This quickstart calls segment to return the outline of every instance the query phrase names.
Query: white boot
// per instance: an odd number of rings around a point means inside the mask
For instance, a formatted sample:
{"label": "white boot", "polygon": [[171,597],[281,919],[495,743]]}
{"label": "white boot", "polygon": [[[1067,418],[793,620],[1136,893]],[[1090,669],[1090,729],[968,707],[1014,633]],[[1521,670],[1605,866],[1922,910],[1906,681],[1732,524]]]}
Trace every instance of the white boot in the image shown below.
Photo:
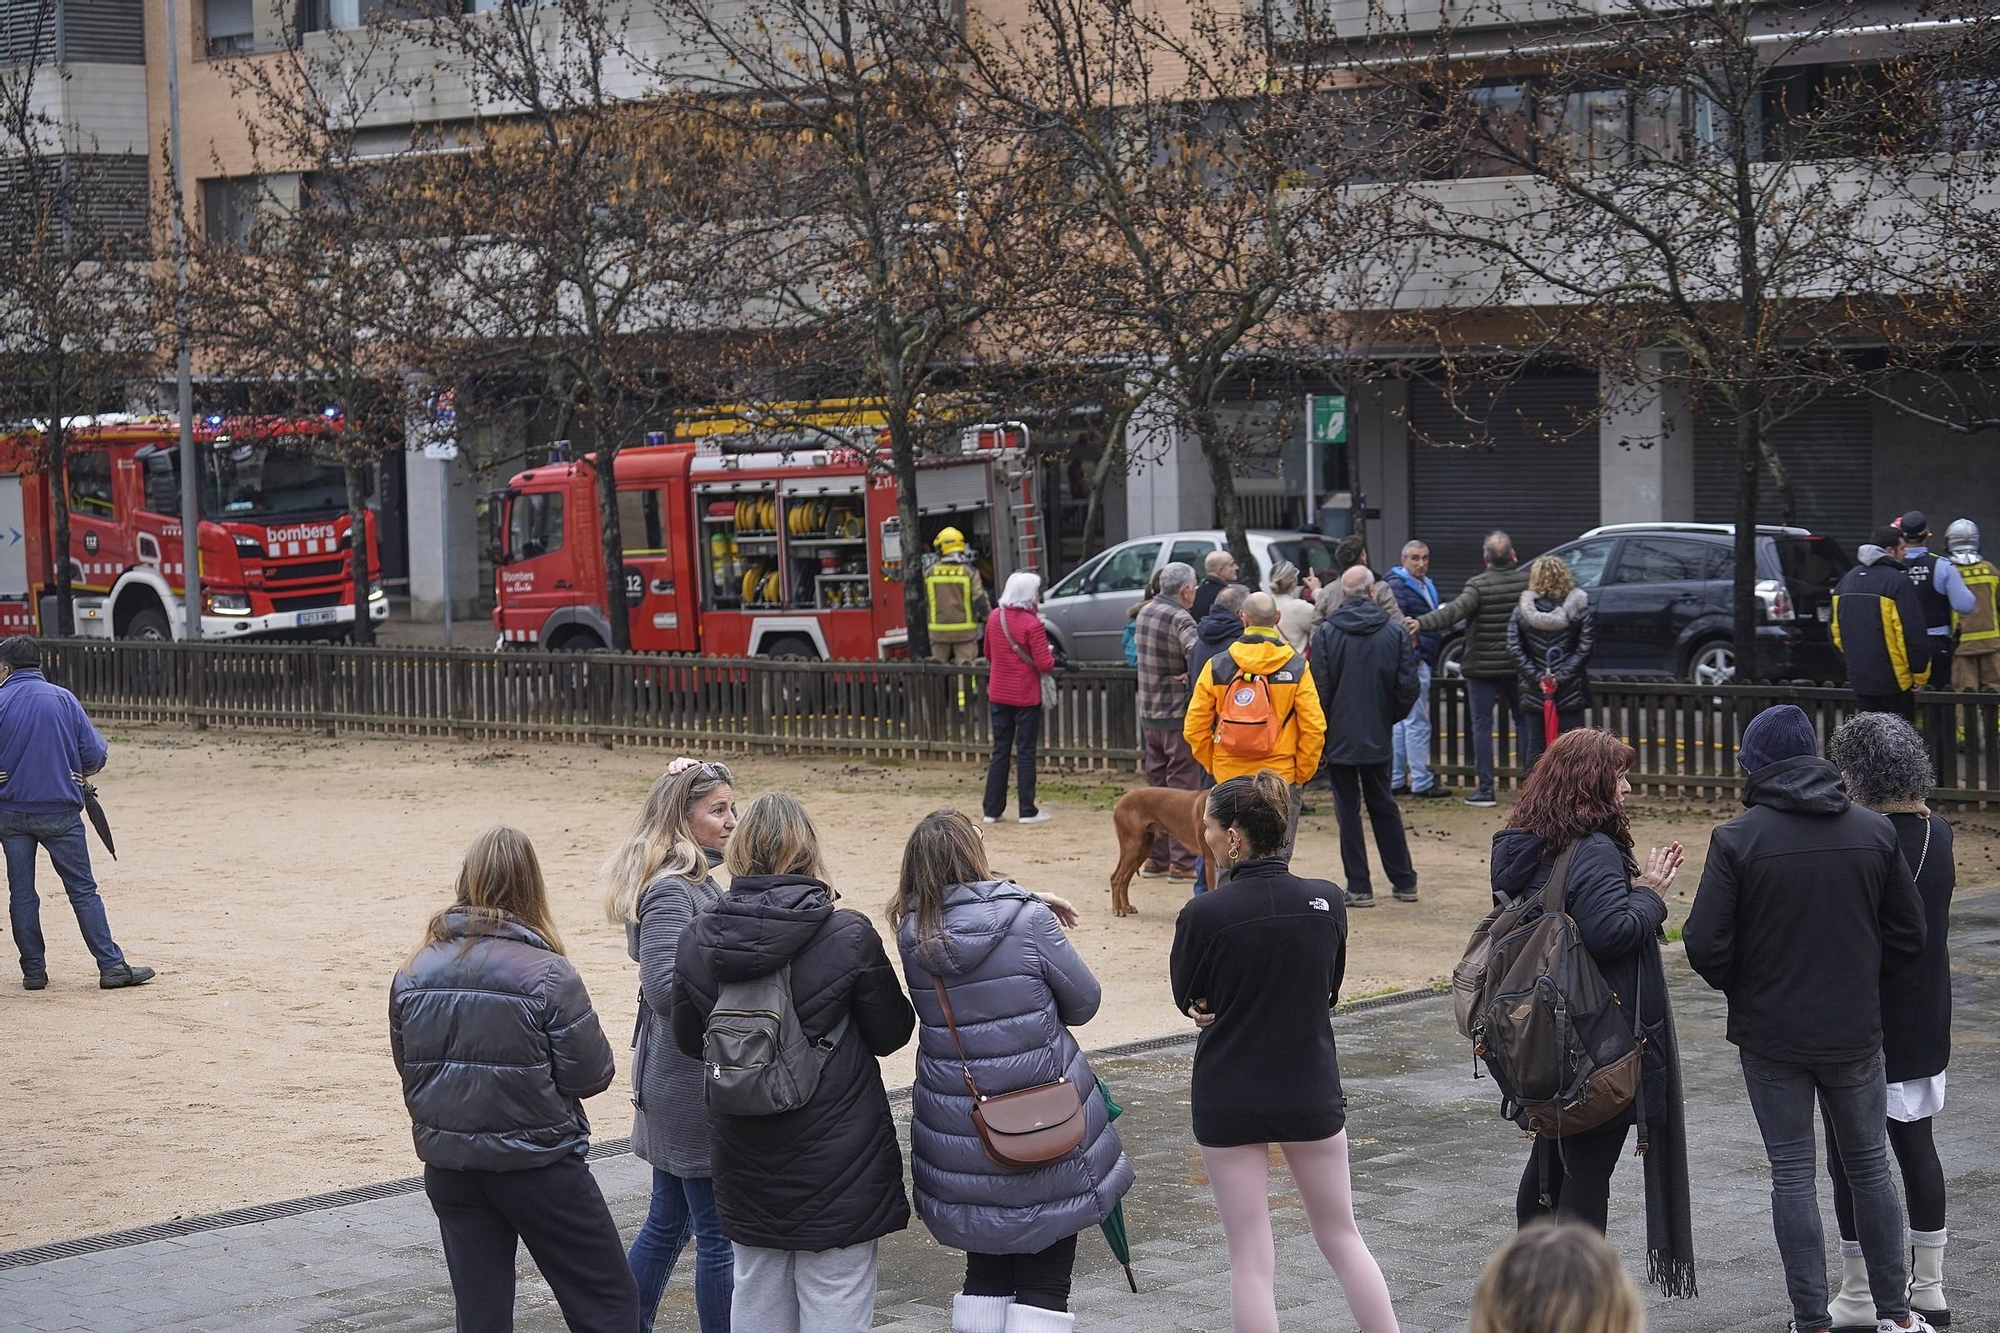
{"label": "white boot", "polygon": [[1072,1333],[1076,1318],[1072,1313],[1054,1311],[1032,1306],[1013,1304],[1007,1311],[1005,1333]]}
{"label": "white boot", "polygon": [[1950,1318],[1943,1282],[1943,1262],[1948,1232],[1941,1229],[1934,1232],[1908,1232],[1912,1249],[1910,1302],[1913,1312],[1921,1315],[1936,1329],[1948,1328]]}
{"label": "white boot", "polygon": [[1013,1298],[1004,1296],[978,1296],[958,1294],[953,1297],[952,1321],[951,1326],[953,1333],[1008,1333],[1008,1312],[1013,1304]]}
{"label": "white boot", "polygon": [[1839,1291],[1829,1304],[1830,1325],[1838,1333],[1848,1330],[1867,1330],[1875,1328],[1877,1323],[1876,1309],[1872,1297],[1863,1251],[1858,1241],[1842,1238],[1839,1242],[1842,1265],[1842,1279]]}

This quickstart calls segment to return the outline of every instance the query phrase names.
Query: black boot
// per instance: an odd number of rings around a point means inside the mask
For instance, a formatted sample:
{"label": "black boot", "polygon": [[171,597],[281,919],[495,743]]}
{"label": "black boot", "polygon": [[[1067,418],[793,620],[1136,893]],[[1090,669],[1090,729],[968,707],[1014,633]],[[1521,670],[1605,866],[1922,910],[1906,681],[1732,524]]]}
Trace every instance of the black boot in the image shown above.
{"label": "black boot", "polygon": [[115,989],[142,985],[154,978],[156,974],[153,969],[145,967],[134,967],[126,963],[120,963],[112,967],[100,969],[100,989]]}

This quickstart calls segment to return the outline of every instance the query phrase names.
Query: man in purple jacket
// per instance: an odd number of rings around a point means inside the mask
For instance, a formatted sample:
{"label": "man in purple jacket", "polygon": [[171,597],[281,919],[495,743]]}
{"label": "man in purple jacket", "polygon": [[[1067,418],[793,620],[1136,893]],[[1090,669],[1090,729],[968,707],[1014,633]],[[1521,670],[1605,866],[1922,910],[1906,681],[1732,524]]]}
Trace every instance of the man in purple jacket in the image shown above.
{"label": "man in purple jacket", "polygon": [[10,920],[19,953],[24,989],[35,991],[47,988],[46,950],[35,883],[37,849],[45,849],[69,896],[85,941],[98,966],[103,990],[141,985],[155,976],[153,969],[129,965],[111,935],[91,869],[83,821],[83,779],[104,767],[108,748],[71,692],[47,681],[40,670],[37,645],[30,636],[16,636],[0,641],[0,845],[4,850],[10,894]]}

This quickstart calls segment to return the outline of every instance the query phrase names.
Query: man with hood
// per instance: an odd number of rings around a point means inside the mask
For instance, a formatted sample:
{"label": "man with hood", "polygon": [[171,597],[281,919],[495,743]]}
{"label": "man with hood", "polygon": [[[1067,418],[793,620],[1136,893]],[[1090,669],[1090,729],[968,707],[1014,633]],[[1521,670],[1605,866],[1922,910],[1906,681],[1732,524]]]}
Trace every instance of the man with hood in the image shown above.
{"label": "man with hood", "polygon": [[1948,526],[1946,536],[1949,558],[1973,600],[1969,610],[1953,612],[1953,628],[1956,638],[1950,682],[1953,690],[2000,689],[2000,570],[1982,557],[1980,530],[1971,519],[1958,519]]}
{"label": "man with hood", "polygon": [[[1216,783],[1270,768],[1291,785],[1291,808],[1283,856],[1289,858],[1297,827],[1303,788],[1319,771],[1327,730],[1319,699],[1308,676],[1305,657],[1293,651],[1278,632],[1278,604],[1268,592],[1251,593],[1242,603],[1243,628],[1239,639],[1199,666],[1183,730],[1196,759]],[[1227,700],[1242,699],[1245,694],[1265,696],[1276,724],[1276,740],[1262,753],[1242,753],[1219,737]]]}
{"label": "man with hood", "polygon": [[1916,957],[1927,936],[1923,906],[1894,828],[1886,817],[1852,803],[1837,767],[1820,757],[1814,725],[1800,708],[1786,703],[1763,711],[1745,727],[1738,760],[1747,777],[1742,799],[1747,811],[1716,829],[1683,934],[1689,963],[1728,1000],[1727,1039],[1738,1048],[1749,1100],[1771,1167],[1773,1224],[1798,1333],[1830,1329],[1823,1230],[1816,1196],[1815,1121],[1822,1112],[1841,1149],[1880,1328],[1929,1330],[1908,1306],[1904,1216],[1888,1166],[1880,985],[1885,959]]}
{"label": "man with hood", "polygon": [[1218,594],[1214,603],[1196,625],[1193,645],[1187,655],[1187,679],[1191,687],[1199,678],[1203,667],[1215,656],[1242,638],[1245,627],[1242,611],[1243,605],[1250,595],[1250,590],[1242,585],[1229,585]]}
{"label": "man with hood", "polygon": [[1341,598],[1313,637],[1308,655],[1329,738],[1326,748],[1327,771],[1337,818],[1348,907],[1366,907],[1374,904],[1360,810],[1365,801],[1376,844],[1397,900],[1417,901],[1417,880],[1390,780],[1392,732],[1397,721],[1408,714],[1420,691],[1417,657],[1409,637],[1371,597],[1372,572],[1358,564],[1341,576],[1337,588]]}
{"label": "man with hood", "polygon": [[1863,563],[1848,571],[1834,588],[1831,632],[1836,649],[1842,653],[1860,710],[1896,713],[1906,720],[1915,721],[1915,691],[1930,679],[1932,655],[1923,609],[1903,561],[1902,531],[1892,525],[1876,529],[1873,542],[1860,548]]}

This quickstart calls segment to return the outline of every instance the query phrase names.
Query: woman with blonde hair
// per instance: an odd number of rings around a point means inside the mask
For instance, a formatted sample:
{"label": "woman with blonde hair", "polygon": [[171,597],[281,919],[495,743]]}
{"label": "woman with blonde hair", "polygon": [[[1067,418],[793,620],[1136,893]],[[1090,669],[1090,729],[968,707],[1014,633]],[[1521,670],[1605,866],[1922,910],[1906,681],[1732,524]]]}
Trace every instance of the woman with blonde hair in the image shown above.
{"label": "woman with blonde hair", "polygon": [[1468,1333],[1645,1333],[1645,1316],[1637,1293],[1607,1241],[1593,1229],[1578,1224],[1543,1221],[1518,1231],[1498,1248],[1485,1267],[1475,1292]]}
{"label": "woman with blonde hair", "polygon": [[390,992],[390,1038],[429,1198],[438,1218],[461,1331],[503,1333],[513,1327],[516,1246],[524,1241],[554,1293],[569,1327],[582,1333],[629,1333],[638,1323],[636,1291],[617,1228],[588,1166],[589,1125],[580,1102],[604,1091],[614,1078],[613,1057],[580,977],[565,956],[552,921],[540,864],[526,834],[503,825],[479,834],[465,855],[454,903],[431,919],[422,947],[393,979]]}
{"label": "woman with blonde hair", "polygon": [[702,1063],[681,1053],[669,1028],[676,953],[688,922],[720,901],[723,894],[713,875],[737,822],[733,777],[724,765],[677,758],[653,785],[634,828],[604,868],[607,915],[626,930],[629,955],[640,965],[640,989],[631,1077],[636,1112],[632,1148],[653,1170],[649,1211],[627,1255],[638,1290],[642,1333],[651,1333],[661,1295],[691,1234],[696,1241],[695,1296],[701,1333],[728,1333],[733,1279],[733,1252],[715,1211]]}
{"label": "woman with blonde hair", "polygon": [[766,794],[745,808],[726,849],[731,888],[713,908],[694,917],[682,939],[673,986],[672,1027],[680,1051],[692,1058],[702,1056],[706,1029],[725,985],[765,979],[786,978],[798,1029],[820,1063],[817,1084],[801,1106],[765,1114],[732,1113],[709,1107],[714,1191],[722,1228],[734,1244],[733,1327],[756,1333],[861,1333],[873,1324],[878,1239],[908,1226],[901,1154],[877,1060],[907,1045],[915,1019],[873,924],[861,912],[834,908],[835,893],[825,881],[818,833],[801,803],[786,794]]}
{"label": "woman with blonde hair", "polygon": [[[992,876],[979,827],[962,812],[940,809],[921,820],[904,847],[899,889],[887,908],[920,1024],[912,1120],[912,1183],[918,1213],[939,1244],[967,1251],[964,1290],[953,1297],[953,1333],[1064,1333],[1075,1325],[1068,1304],[1078,1233],[1103,1222],[1131,1186],[1132,1171],[1071,1027],[1089,1021],[1099,1008],[1100,986],[1061,929],[1076,920],[1072,905]],[[1061,1158],[1030,1170],[1008,1170],[990,1160],[973,1133],[971,1080],[985,1099],[1061,1080],[1082,1100],[1082,1141]]]}
{"label": "woman with blonde hair", "polygon": [[1560,556],[1544,555],[1531,563],[1528,583],[1508,623],[1507,644],[1519,675],[1517,747],[1524,771],[1531,770],[1547,743],[1544,702],[1553,696],[1559,734],[1581,727],[1590,701],[1588,664],[1594,648],[1595,617],[1586,592],[1575,586],[1569,568]]}

